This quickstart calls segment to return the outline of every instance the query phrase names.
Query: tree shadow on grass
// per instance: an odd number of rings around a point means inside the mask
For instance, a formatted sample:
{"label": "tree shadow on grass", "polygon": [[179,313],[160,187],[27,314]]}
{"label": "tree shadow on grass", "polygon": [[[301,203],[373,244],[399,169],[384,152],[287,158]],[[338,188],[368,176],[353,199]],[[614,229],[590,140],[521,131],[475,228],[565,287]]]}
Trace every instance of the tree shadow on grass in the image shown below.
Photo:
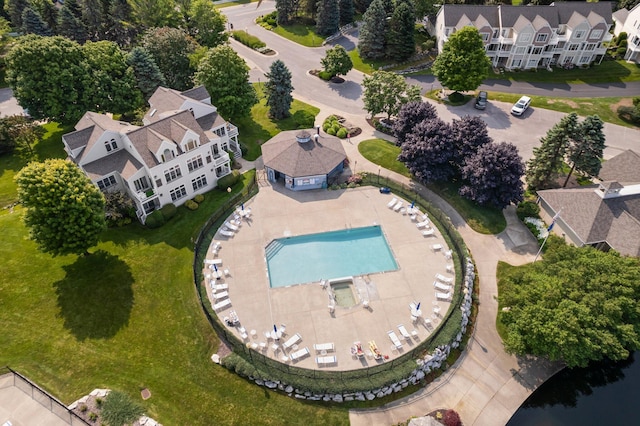
{"label": "tree shadow on grass", "polygon": [[65,278],[55,283],[57,297],[60,310],[58,315],[64,319],[64,326],[80,341],[87,339],[105,339],[113,337],[118,331],[128,324],[134,298],[132,287],[134,280],[128,265],[117,257],[107,252],[100,250],[91,255],[79,257],[75,263],[64,267],[66,274]]}

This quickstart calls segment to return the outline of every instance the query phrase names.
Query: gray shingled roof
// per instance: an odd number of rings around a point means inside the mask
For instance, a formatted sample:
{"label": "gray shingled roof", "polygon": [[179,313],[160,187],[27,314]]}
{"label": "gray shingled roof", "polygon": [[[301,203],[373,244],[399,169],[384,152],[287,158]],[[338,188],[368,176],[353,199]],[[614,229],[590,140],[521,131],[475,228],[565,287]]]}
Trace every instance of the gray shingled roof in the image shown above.
{"label": "gray shingled roof", "polygon": [[628,16],[630,11],[625,8],[623,8],[618,10],[613,13],[613,18],[614,18],[618,21],[621,26],[624,25],[625,22]]}
{"label": "gray shingled roof", "polygon": [[547,21],[551,27],[556,28],[559,24],[559,19],[557,11],[551,6],[540,5],[526,6],[515,6],[501,5],[500,10],[502,21],[502,26],[505,28],[513,27],[518,18],[521,16],[532,22],[538,15]]}
{"label": "gray shingled roof", "polygon": [[457,25],[461,18],[465,15],[472,21],[475,21],[478,17],[480,15],[484,16],[491,25],[495,27],[499,26],[498,8],[495,6],[469,5],[445,4],[443,8],[445,26],[449,27],[453,27]]}
{"label": "gray shingled roof", "polygon": [[[102,134],[103,130],[98,128],[94,125],[93,125],[86,128],[75,131],[64,135],[63,137],[65,141],[71,150],[74,150],[86,146],[92,138],[92,137],[98,137]],[[94,132],[98,134],[94,136]]]}
{"label": "gray shingled roof", "polygon": [[[262,145],[262,154],[265,167],[271,168],[292,177],[300,177],[327,174],[346,159],[346,153],[339,138],[328,135],[321,136],[317,144],[312,137],[309,142],[299,143],[296,136],[301,130],[294,130],[280,133]],[[313,130],[307,130],[311,135],[316,132]]]}
{"label": "gray shingled roof", "polygon": [[128,152],[125,150],[119,150],[119,151],[95,161],[84,165],[83,168],[90,178],[94,179],[104,176],[113,172],[118,172],[125,179],[129,178],[144,166]]}
{"label": "gray shingled roof", "polygon": [[604,162],[598,176],[603,180],[610,181],[617,181],[626,184],[640,183],[640,154],[639,154],[632,150],[627,150]]}
{"label": "gray shingled roof", "polygon": [[558,10],[560,21],[564,23],[569,21],[573,13],[577,12],[587,18],[590,12],[594,12],[603,17],[608,24],[612,24],[612,2],[601,1],[596,3],[588,2],[568,2],[556,3],[554,7]]}
{"label": "gray shingled roof", "polygon": [[640,255],[640,194],[603,199],[596,193],[597,187],[591,186],[572,189],[557,189],[538,191],[538,195],[556,212],[561,211],[561,218],[578,236],[586,244],[592,244],[605,241],[614,249],[623,254],[636,256]]}
{"label": "gray shingled roof", "polygon": [[140,154],[145,164],[149,167],[153,167],[159,164],[154,154],[159,146],[158,143],[158,135],[169,141],[176,143],[180,142],[187,128],[197,133],[200,139],[200,143],[207,143],[208,139],[189,110],[184,110],[172,116],[161,119],[160,120],[126,134],[133,144],[135,148]]}
{"label": "gray shingled roof", "polygon": [[[148,101],[150,108],[145,115],[144,119],[151,121],[156,121],[160,120],[164,117],[164,113],[168,111],[176,111],[180,109],[185,101],[185,97],[178,91],[171,89],[162,87],[158,87]],[[154,114],[150,115],[152,111]]]}
{"label": "gray shingled roof", "polygon": [[220,127],[227,122],[216,112],[214,112],[203,116],[197,119],[197,121],[201,128],[205,130],[211,130],[209,129]]}
{"label": "gray shingled roof", "polygon": [[75,127],[78,131],[64,135],[64,139],[72,150],[85,147],[81,152],[73,161],[80,162],[84,154],[90,151],[93,145],[107,130],[119,133],[139,128],[126,122],[113,120],[110,116],[103,114],[92,112],[86,112]]}
{"label": "gray shingled roof", "polygon": [[185,96],[198,101],[202,101],[207,99],[210,98],[210,95],[206,89],[203,85],[201,85],[191,89],[181,92],[181,95]]}

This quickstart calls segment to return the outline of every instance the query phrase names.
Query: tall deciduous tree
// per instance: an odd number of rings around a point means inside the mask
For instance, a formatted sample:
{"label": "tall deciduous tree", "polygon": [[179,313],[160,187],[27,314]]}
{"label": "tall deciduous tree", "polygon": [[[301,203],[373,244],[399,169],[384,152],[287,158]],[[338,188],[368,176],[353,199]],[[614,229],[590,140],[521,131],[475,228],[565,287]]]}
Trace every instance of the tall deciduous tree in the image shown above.
{"label": "tall deciduous tree", "polygon": [[14,115],[6,117],[0,117],[0,155],[12,152],[15,148],[24,148],[30,153],[32,153],[32,146],[44,133],[44,129],[36,122],[22,115]]}
{"label": "tall deciduous tree", "polygon": [[385,56],[385,37],[388,29],[387,20],[387,15],[382,0],[374,0],[363,15],[363,24],[360,29],[359,35],[358,48],[361,57],[368,59],[379,59]]}
{"label": "tall deciduous tree", "polygon": [[22,30],[27,34],[34,34],[42,36],[49,36],[52,34],[51,30],[48,26],[43,20],[39,13],[30,7],[28,7],[23,10],[22,19],[23,25]]}
{"label": "tall deciduous tree", "polygon": [[166,84],[164,77],[152,56],[146,49],[138,46],[131,50],[127,57],[127,62],[132,69],[137,82],[137,86],[142,93],[145,99],[149,99],[150,97],[157,88]]}
{"label": "tall deciduous tree", "polygon": [[413,9],[413,5],[410,0],[398,0],[389,22],[389,29],[386,48],[387,53],[386,56],[395,60],[402,61],[406,60],[414,54],[415,50],[415,39],[414,35],[415,29],[415,14]]}
{"label": "tall deciduous tree", "polygon": [[195,78],[198,83],[204,85],[214,101],[218,110],[223,117],[230,119],[248,115],[253,105],[258,101],[254,88],[249,82],[249,68],[244,60],[228,45],[222,45],[210,50],[200,63]]}
{"label": "tall deciduous tree", "polygon": [[573,140],[568,152],[568,158],[572,165],[564,184],[566,186],[574,170],[577,170],[590,176],[597,176],[601,168],[605,143],[605,137],[603,133],[603,122],[596,114],[585,118],[578,126],[578,131]]}
{"label": "tall deciduous tree", "polygon": [[173,26],[177,24],[179,20],[179,15],[174,0],[127,0],[131,8],[131,15],[135,22],[144,28],[150,28],[168,26]]}
{"label": "tall deciduous tree", "polygon": [[380,113],[386,113],[388,118],[397,114],[402,106],[408,102],[420,100],[420,86],[409,86],[403,77],[395,73],[383,71],[376,71],[370,76],[365,76],[363,83],[364,90],[363,94],[364,108],[370,113],[372,117]]}
{"label": "tall deciduous tree", "polygon": [[437,113],[432,104],[420,101],[412,101],[405,104],[401,107],[393,124],[393,131],[396,138],[396,145],[400,146],[405,142],[407,135],[411,133],[416,126],[423,121],[434,119],[438,117]]}
{"label": "tall deciduous tree", "polygon": [[276,60],[271,64],[269,73],[265,74],[267,78],[264,88],[265,94],[267,98],[267,105],[269,108],[269,115],[276,119],[282,119],[290,116],[290,109],[293,99],[291,94],[293,90],[291,82],[291,73],[282,60]]}
{"label": "tall deciduous tree", "polygon": [[533,156],[527,163],[526,180],[527,184],[530,189],[543,189],[551,187],[555,182],[560,174],[563,164],[564,157],[571,141],[571,137],[576,133],[578,126],[578,118],[576,113],[570,113],[562,118],[558,123],[553,126],[541,140],[541,146],[533,148]]}
{"label": "tall deciduous tree", "polygon": [[142,46],[146,48],[153,57],[157,65],[163,73],[166,82],[169,87],[178,90],[185,90],[193,87],[193,79],[194,69],[191,65],[189,56],[197,50],[198,44],[192,37],[183,31],[175,28],[164,27],[162,28],[154,28],[146,32],[142,40]]}
{"label": "tall deciduous tree", "polygon": [[189,26],[190,30],[195,39],[202,45],[211,48],[227,42],[228,36],[225,31],[226,17],[218,11],[212,1],[208,0],[193,0],[188,8]]}
{"label": "tall deciduous tree", "polygon": [[522,355],[544,356],[554,361],[561,361],[569,367],[585,367],[591,361],[610,359],[615,361],[626,359],[631,352],[640,349],[640,321],[637,307],[640,302],[640,261],[635,257],[622,257],[615,251],[603,252],[590,247],[578,247],[562,244],[551,244],[545,254],[543,260],[516,268],[500,278],[499,304],[510,309],[499,312],[499,321],[507,327],[504,343],[507,352]]}
{"label": "tall deciduous tree", "polygon": [[339,12],[340,22],[340,26],[344,26],[353,23],[354,15],[355,13],[353,0],[338,0]]}
{"label": "tall deciduous tree", "polygon": [[124,54],[115,42],[105,41],[98,42],[88,42],[82,47],[89,72],[84,93],[86,108],[92,111],[118,113],[120,114],[134,110],[142,105],[142,94],[138,89],[136,80],[133,71],[128,65]]}
{"label": "tall deciduous tree", "polygon": [[432,67],[433,72],[444,87],[456,91],[471,91],[476,89],[488,75],[490,61],[486,54],[483,41],[477,29],[472,26],[466,26],[450,35],[449,39],[445,42],[442,51],[437,57]]}
{"label": "tall deciduous tree", "polygon": [[459,120],[454,119],[451,124],[454,137],[453,141],[454,147],[454,152],[453,161],[461,169],[466,163],[467,159],[475,155],[481,146],[491,143],[492,141],[488,134],[486,122],[477,116],[465,116]]}
{"label": "tall deciduous tree", "polygon": [[316,30],[320,35],[327,36],[331,35],[337,32],[339,28],[340,18],[338,4],[338,0],[318,0],[318,6],[316,18]]}
{"label": "tall deciduous tree", "polygon": [[321,61],[323,68],[323,70],[331,75],[331,77],[342,75],[346,75],[353,67],[352,61],[344,47],[340,45],[336,45],[335,47],[326,51],[326,56]]}
{"label": "tall deciduous tree", "polygon": [[451,147],[452,132],[450,125],[437,118],[425,120],[416,125],[413,131],[406,136],[405,141],[401,146],[401,152],[397,159],[404,163],[413,175],[418,179],[426,183],[438,181],[446,181],[455,175],[456,171],[451,162],[453,154]]}
{"label": "tall deciduous tree", "polygon": [[30,230],[30,235],[42,251],[53,255],[78,254],[87,254],[87,250],[98,242],[99,235],[105,228],[104,197],[95,185],[70,161],[58,159],[50,159],[42,163],[34,162],[29,164],[14,177],[17,184],[19,198],[26,210],[24,217],[25,223]]}
{"label": "tall deciduous tree", "polygon": [[37,119],[49,119],[69,123],[76,121],[87,111],[82,98],[89,75],[84,62],[84,54],[80,46],[76,43],[63,37],[43,37],[32,35],[27,35],[19,39],[16,44],[6,56],[7,72],[7,81],[13,90],[14,95],[22,107],[28,109],[31,116]]}
{"label": "tall deciduous tree", "polygon": [[465,165],[462,169],[462,177],[465,182],[459,190],[461,195],[481,205],[487,205],[502,209],[512,203],[522,202],[524,190],[521,178],[524,174],[524,164],[515,145],[505,142],[501,143],[489,143],[481,146],[475,154],[465,160]]}

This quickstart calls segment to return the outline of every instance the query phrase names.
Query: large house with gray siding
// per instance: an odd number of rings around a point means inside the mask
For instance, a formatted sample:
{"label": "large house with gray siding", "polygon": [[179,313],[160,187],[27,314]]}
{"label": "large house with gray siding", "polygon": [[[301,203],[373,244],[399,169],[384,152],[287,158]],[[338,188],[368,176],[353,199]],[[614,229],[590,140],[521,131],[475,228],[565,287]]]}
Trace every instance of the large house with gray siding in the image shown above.
{"label": "large house with gray siding", "polygon": [[612,6],[610,2],[589,3],[585,2],[568,2],[549,5],[516,6],[502,5],[469,5],[445,4],[439,10],[433,30],[436,34],[439,52],[452,33],[466,26],[473,26],[478,29],[484,42],[486,51],[494,67],[509,69],[507,70],[546,68],[553,66],[575,66],[588,65],[601,62],[607,50],[603,43],[611,40],[612,36],[609,32],[612,25]]}
{"label": "large house with gray siding", "polygon": [[194,196],[216,187],[219,178],[231,172],[229,151],[240,157],[241,153],[237,138],[237,128],[224,120],[211,103],[211,97],[203,86],[182,92],[159,87],[149,100],[150,108],[143,120],[143,126],[135,126],[125,122],[114,120],[108,115],[88,111],[75,126],[75,131],[64,135],[62,139],[68,155],[102,191],[118,190],[126,192],[134,201],[138,218],[144,223],[148,214],[169,203],[180,205]]}

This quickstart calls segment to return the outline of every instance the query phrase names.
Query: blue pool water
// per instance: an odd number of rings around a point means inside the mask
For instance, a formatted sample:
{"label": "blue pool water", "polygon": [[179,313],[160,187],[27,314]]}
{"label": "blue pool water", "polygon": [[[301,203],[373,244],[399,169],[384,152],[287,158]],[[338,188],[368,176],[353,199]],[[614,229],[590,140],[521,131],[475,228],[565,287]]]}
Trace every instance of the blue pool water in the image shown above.
{"label": "blue pool water", "polygon": [[360,228],[305,235],[274,240],[266,247],[266,257],[270,282],[270,286],[274,288],[335,278],[387,271],[398,270],[397,264],[379,225]]}

